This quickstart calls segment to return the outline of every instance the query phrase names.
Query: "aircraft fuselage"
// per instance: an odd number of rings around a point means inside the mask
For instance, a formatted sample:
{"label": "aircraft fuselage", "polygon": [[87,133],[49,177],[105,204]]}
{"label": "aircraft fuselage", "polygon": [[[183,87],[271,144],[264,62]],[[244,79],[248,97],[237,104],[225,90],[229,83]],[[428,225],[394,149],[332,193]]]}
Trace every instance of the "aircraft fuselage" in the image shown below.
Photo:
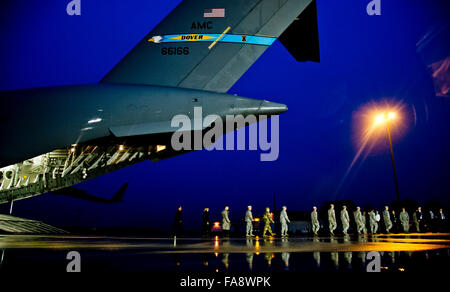
{"label": "aircraft fuselage", "polygon": [[287,109],[285,105],[208,91],[142,85],[119,85],[99,84],[93,85],[65,86],[0,92],[0,136],[3,140],[0,144],[0,202],[21,198],[63,188],[93,177],[148,159],[159,159],[155,154],[170,148],[168,137],[177,129],[171,126],[172,119],[179,114],[194,119],[194,107],[201,107],[203,116],[214,114],[223,117],[227,115],[269,115],[282,113]]}

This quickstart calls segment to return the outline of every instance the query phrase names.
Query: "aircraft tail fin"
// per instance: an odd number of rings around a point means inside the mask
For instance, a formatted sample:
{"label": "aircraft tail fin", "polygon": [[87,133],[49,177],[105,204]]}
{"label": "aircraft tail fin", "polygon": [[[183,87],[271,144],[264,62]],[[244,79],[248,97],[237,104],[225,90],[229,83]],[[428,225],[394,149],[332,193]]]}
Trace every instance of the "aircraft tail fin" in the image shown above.
{"label": "aircraft tail fin", "polygon": [[122,185],[122,186],[114,195],[110,200],[112,203],[115,202],[121,202],[124,195],[127,189],[129,183],[127,182]]}
{"label": "aircraft tail fin", "polygon": [[[303,37],[307,35],[317,36],[317,19],[309,15],[311,21],[302,21],[303,16],[302,12],[306,9],[316,14],[315,0],[184,0],[158,25],[142,40],[103,78],[102,83],[135,84],[166,86],[221,92],[227,92],[275,40],[279,38],[297,60],[318,60],[318,45],[305,44]],[[316,19],[316,26],[312,28],[306,25]],[[312,54],[304,46],[317,48]]]}
{"label": "aircraft tail fin", "polygon": [[308,6],[292,23],[283,33],[279,38],[278,38],[285,47],[297,61],[311,61],[320,62],[320,56],[318,32],[317,11],[316,0],[314,0]]}

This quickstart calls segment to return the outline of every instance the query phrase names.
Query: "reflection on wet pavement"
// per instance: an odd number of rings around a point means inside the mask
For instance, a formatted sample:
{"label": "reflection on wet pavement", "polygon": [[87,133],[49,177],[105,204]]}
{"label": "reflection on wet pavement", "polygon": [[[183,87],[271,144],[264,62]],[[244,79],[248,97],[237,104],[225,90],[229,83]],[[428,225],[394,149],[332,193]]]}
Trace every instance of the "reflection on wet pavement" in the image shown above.
{"label": "reflection on wet pavement", "polygon": [[450,234],[427,234],[402,234],[350,237],[317,237],[273,238],[255,238],[251,239],[239,238],[223,239],[216,237],[210,239],[192,238],[183,238],[175,240],[170,238],[118,237],[94,236],[41,236],[19,235],[0,235],[0,271],[9,271],[35,269],[54,270],[63,269],[67,261],[65,257],[68,251],[75,250],[80,252],[83,262],[84,270],[94,270],[100,268],[106,270],[135,271],[210,271],[214,272],[227,271],[365,271],[367,264],[372,259],[367,253],[376,252],[381,258],[380,269],[384,271],[398,271],[438,269],[447,265],[449,260]]}

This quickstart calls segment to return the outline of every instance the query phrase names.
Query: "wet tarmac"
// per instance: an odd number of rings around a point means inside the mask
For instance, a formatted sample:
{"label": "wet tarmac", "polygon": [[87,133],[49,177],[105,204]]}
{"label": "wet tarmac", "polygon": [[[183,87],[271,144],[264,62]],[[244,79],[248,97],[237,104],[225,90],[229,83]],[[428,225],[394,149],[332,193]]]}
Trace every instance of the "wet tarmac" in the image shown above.
{"label": "wet tarmac", "polygon": [[366,271],[368,263],[374,260],[373,255],[380,256],[380,271],[443,271],[450,262],[450,234],[438,233],[417,233],[368,236],[304,237],[278,238],[235,238],[223,239],[218,237],[208,238],[177,238],[123,237],[97,236],[76,236],[0,235],[0,272],[31,271],[59,271],[64,272],[69,261],[66,257],[69,251],[76,251],[80,253],[82,270],[94,272],[102,271],[213,272],[246,272],[250,271],[265,272],[288,271]]}

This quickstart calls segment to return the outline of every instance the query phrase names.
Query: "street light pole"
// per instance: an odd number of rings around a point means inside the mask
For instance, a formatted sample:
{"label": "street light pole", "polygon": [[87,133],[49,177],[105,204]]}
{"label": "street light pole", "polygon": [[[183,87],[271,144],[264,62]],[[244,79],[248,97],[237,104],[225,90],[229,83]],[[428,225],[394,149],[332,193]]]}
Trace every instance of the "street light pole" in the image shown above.
{"label": "street light pole", "polygon": [[396,196],[398,202],[400,199],[399,192],[399,188],[396,170],[394,156],[392,143],[390,130],[389,125],[389,120],[387,120],[386,123],[390,149],[391,156],[393,169],[394,179],[396,191]]}

